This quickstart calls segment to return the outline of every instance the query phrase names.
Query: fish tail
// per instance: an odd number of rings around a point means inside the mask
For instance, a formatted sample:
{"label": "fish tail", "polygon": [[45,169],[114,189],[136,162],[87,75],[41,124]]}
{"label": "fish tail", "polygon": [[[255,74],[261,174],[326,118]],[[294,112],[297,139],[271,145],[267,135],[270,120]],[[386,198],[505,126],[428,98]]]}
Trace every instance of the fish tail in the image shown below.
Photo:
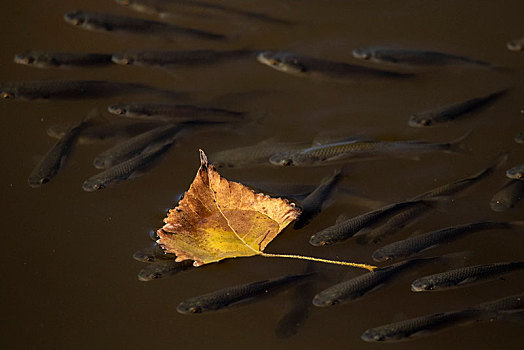
{"label": "fish tail", "polygon": [[520,323],[520,324],[524,324],[524,309],[516,309],[512,310],[502,310],[496,311],[492,318],[496,320],[506,321]]}
{"label": "fish tail", "polygon": [[466,150],[465,140],[466,141],[468,139],[472,132],[472,130],[470,130],[463,135],[455,140],[450,142],[451,143],[444,144],[448,152],[462,152]]}

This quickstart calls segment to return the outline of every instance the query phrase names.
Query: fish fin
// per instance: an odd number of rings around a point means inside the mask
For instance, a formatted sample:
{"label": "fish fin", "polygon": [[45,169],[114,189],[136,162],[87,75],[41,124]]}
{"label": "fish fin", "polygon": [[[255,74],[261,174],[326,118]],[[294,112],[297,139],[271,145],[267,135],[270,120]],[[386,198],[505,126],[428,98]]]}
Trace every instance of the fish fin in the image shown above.
{"label": "fish fin", "polygon": [[472,283],[478,279],[479,278],[474,277],[471,277],[467,278],[463,280],[456,284],[458,285],[456,286],[460,286],[466,284]]}
{"label": "fish fin", "polygon": [[472,134],[473,130],[469,130],[469,131],[465,133],[465,134],[453,141],[447,144],[448,146],[447,152],[455,153],[456,152],[462,152],[466,151],[466,147],[465,142],[469,137]]}
{"label": "fish fin", "polygon": [[346,142],[369,141],[374,141],[374,140],[368,137],[359,135],[346,137],[335,137],[335,136],[324,133],[318,133],[313,140],[311,146],[316,146],[333,143],[342,142]]}

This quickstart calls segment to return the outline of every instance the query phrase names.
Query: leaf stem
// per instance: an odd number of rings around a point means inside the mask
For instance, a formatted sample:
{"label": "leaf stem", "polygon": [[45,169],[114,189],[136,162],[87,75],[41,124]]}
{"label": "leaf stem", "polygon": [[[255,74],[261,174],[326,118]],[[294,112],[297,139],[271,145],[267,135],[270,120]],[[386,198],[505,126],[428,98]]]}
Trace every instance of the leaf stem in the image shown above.
{"label": "leaf stem", "polygon": [[372,272],[378,267],[376,266],[364,264],[332,260],[325,259],[305,256],[298,255],[284,254],[273,254],[261,252],[261,254],[257,254],[264,257],[285,258],[291,258],[305,260],[309,260],[313,261],[339,265],[350,266],[359,268],[366,269]]}

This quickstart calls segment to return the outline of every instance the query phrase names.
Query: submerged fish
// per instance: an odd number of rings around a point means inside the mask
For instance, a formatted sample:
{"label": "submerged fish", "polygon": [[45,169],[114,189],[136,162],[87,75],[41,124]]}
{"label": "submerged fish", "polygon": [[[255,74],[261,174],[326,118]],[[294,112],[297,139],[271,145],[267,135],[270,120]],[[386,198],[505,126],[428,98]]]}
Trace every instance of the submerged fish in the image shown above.
{"label": "submerged fish", "polygon": [[91,66],[99,66],[111,64],[111,54],[91,53],[56,52],[39,51],[28,51],[15,55],[14,60],[15,63],[27,65],[39,68],[63,68]]}
{"label": "submerged fish", "polygon": [[214,153],[210,158],[212,162],[217,168],[224,167],[237,168],[252,165],[268,164],[268,160],[273,154],[286,151],[299,149],[304,147],[304,143],[278,142],[273,137],[251,146],[241,147],[222,151]]}
{"label": "submerged fish", "polygon": [[[90,143],[104,140],[115,137],[132,137],[150,130],[161,125],[157,122],[142,122],[140,123],[107,123],[95,125],[92,125],[85,129],[78,138],[78,143]],[[69,128],[67,125],[60,124],[48,128],[47,131],[48,136],[59,139],[63,137]]]}
{"label": "submerged fish", "polygon": [[492,198],[490,204],[492,210],[499,212],[507,210],[514,207],[524,196],[524,181],[512,179],[496,192]]}
{"label": "submerged fish", "polygon": [[165,144],[172,143],[181,127],[177,125],[167,124],[169,125],[163,125],[139,135],[136,136],[116,145],[113,147],[103,152],[96,157],[93,163],[96,168],[103,169],[107,169],[133,157],[140,153],[149,146],[157,144]]}
{"label": "submerged fish", "polygon": [[372,254],[372,258],[377,262],[409,256],[427,249],[435,247],[443,243],[451,241],[472,233],[484,230],[501,229],[509,229],[523,226],[523,222],[498,222],[486,221],[484,222],[477,222],[460,225],[429,232],[392,243],[378,249]]}
{"label": "submerged fish", "polygon": [[193,268],[193,261],[187,260],[181,262],[177,262],[173,260],[166,260],[168,261],[156,262],[149,264],[139,272],[138,277],[139,280],[144,282],[167,277],[172,276],[186,270]]}
{"label": "submerged fish", "polygon": [[511,179],[513,179],[524,180],[524,164],[522,164],[509,169],[506,172],[506,176]]}
{"label": "submerged fish", "polygon": [[84,29],[95,31],[114,32],[120,32],[130,34],[138,34],[158,37],[159,36],[169,39],[174,39],[180,36],[190,38],[213,40],[221,40],[226,36],[201,30],[181,27],[162,22],[154,21],[131,17],[123,16],[108,13],[77,11],[65,13],[64,18],[66,22]]}
{"label": "submerged fish", "polygon": [[386,156],[401,156],[418,154],[437,151],[453,151],[460,148],[465,139],[470,135],[470,131],[456,140],[446,143],[429,143],[421,141],[394,141],[354,140],[318,145],[299,150],[277,153],[271,156],[269,160],[272,164],[280,166],[317,166],[337,162],[341,162],[359,159],[367,159]]}
{"label": "submerged fish", "polygon": [[125,83],[104,81],[90,80],[68,81],[44,80],[42,81],[30,81],[8,82],[0,83],[0,98],[7,99],[35,100],[40,99],[74,99],[97,98],[104,98],[129,94],[159,94],[174,97],[182,94],[153,88],[146,85],[135,83]]}
{"label": "submerged fish", "polygon": [[313,305],[320,307],[324,307],[331,306],[359,298],[369,292],[378,288],[391,279],[407,269],[440,259],[439,257],[434,257],[430,258],[414,259],[394,264],[386,267],[376,269],[372,272],[367,273],[337,284],[330,287],[316,294],[313,300]]}
{"label": "submerged fish", "polygon": [[[377,227],[369,229],[357,238],[359,243],[378,243],[385,237],[399,230],[412,223],[423,215],[431,210],[433,206],[429,206],[424,203],[420,203],[404,209],[390,218],[383,224]],[[466,189],[475,184],[479,181],[490,175],[499,167],[507,161],[508,155],[506,152],[497,157],[493,164],[477,173],[465,178],[457,180],[451,183],[443,185],[418,195],[410,200],[432,199],[431,198],[454,195]]]}
{"label": "submerged fish", "polygon": [[431,203],[420,200],[416,201],[411,201],[395,203],[348,219],[326,228],[312,235],[309,241],[311,245],[318,246],[330,245],[341,242],[352,237],[363,228],[375,222],[406,208],[410,208],[417,205],[431,206]]}
{"label": "submerged fish", "polygon": [[259,296],[270,293],[275,289],[293,284],[304,280],[315,274],[309,273],[308,274],[292,275],[277,278],[268,280],[264,280],[245,284],[222,289],[206,294],[185,300],[177,306],[177,312],[184,314],[201,313],[226,308],[234,304]]}
{"label": "submerged fish", "polygon": [[175,122],[188,121],[235,121],[243,119],[245,113],[232,111],[216,108],[208,108],[189,105],[150,103],[132,103],[128,104],[115,104],[108,107],[110,113],[129,118],[138,119]]}
{"label": "submerged fish", "polygon": [[262,51],[257,56],[257,60],[261,63],[279,71],[299,76],[327,79],[344,80],[350,80],[376,78],[404,78],[412,76],[412,74],[401,73],[371,68],[340,62],[324,60],[300,55],[289,52],[267,51]]}
{"label": "submerged fish", "polygon": [[50,181],[64,165],[69,154],[72,148],[76,142],[80,134],[92,123],[92,119],[88,117],[78,124],[68,129],[62,138],[58,140],[42,159],[29,176],[28,182],[31,187],[37,187]]}
{"label": "submerged fish", "polygon": [[133,258],[138,261],[150,263],[160,261],[173,260],[177,257],[173,255],[165,253],[164,250],[157,244],[155,243],[150,246],[146,248],[137,251],[133,254]]}
{"label": "submerged fish", "polygon": [[279,320],[275,328],[276,337],[281,339],[290,337],[296,334],[301,327],[306,323],[311,311],[311,299],[314,294],[314,283],[308,281],[296,287],[290,301],[290,308]]}
{"label": "submerged fish", "polygon": [[524,262],[504,262],[502,263],[496,263],[472,266],[465,267],[423,277],[420,278],[412,282],[411,286],[411,290],[415,292],[438,290],[443,290],[456,287],[461,287],[468,284],[484,280],[495,279],[502,275],[521,269],[524,269]]}
{"label": "submerged fish", "polygon": [[254,51],[244,50],[238,50],[222,51],[202,49],[203,50],[177,51],[130,51],[113,54],[111,59],[114,63],[122,65],[134,65],[144,67],[150,67],[169,68],[175,66],[191,66],[215,64],[229,60],[247,57],[254,55]]}
{"label": "submerged fish", "polygon": [[171,148],[172,143],[161,145],[161,148],[155,148],[144,151],[136,156],[87,179],[82,186],[83,190],[90,192],[103,189],[113,184],[140,176],[146,169],[150,167],[152,163]]}
{"label": "submerged fish", "polygon": [[522,38],[520,38],[509,41],[506,46],[507,46],[508,49],[512,51],[524,51],[524,37]]}
{"label": "submerged fish", "polygon": [[382,63],[419,66],[436,65],[462,65],[491,66],[490,63],[470,59],[466,57],[458,56],[440,52],[420,50],[414,50],[390,47],[369,47],[352,50],[353,57],[363,60],[368,60],[377,63]]}
{"label": "submerged fish", "polygon": [[336,170],[333,174],[322,179],[318,187],[305,198],[301,203],[302,212],[294,225],[294,229],[300,229],[309,223],[311,219],[320,213],[323,205],[333,192],[340,181],[343,177],[341,170]]}
{"label": "submerged fish", "polygon": [[524,293],[513,295],[491,301],[482,303],[475,306],[475,308],[485,309],[492,310],[503,310],[520,309],[524,308]]}
{"label": "submerged fish", "polygon": [[507,93],[508,89],[503,89],[505,90],[498,91],[485,96],[471,99],[422,112],[413,114],[408,121],[408,125],[412,127],[422,127],[436,125],[434,124],[448,122],[455,119],[463,114],[477,110],[485,106]]}

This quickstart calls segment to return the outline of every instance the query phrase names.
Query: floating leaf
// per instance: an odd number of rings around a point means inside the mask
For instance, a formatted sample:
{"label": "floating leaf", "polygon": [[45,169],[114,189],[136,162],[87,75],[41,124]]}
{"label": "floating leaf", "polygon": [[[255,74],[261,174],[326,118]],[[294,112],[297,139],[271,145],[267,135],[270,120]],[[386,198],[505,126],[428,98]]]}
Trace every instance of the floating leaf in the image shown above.
{"label": "floating leaf", "polygon": [[159,237],[158,242],[167,253],[174,253],[177,257],[175,261],[194,260],[194,265],[198,266],[228,258],[260,255],[266,257],[282,257],[304,259],[360,267],[373,270],[373,266],[291,255],[268,254],[263,252],[266,246],[290,223],[300,215],[300,210],[292,203],[280,198],[273,198],[260,193],[256,193],[244,185],[223,178],[208,161],[204,152],[200,150],[201,165],[193,182],[178,206],[170,210],[163,227],[157,231]]}

